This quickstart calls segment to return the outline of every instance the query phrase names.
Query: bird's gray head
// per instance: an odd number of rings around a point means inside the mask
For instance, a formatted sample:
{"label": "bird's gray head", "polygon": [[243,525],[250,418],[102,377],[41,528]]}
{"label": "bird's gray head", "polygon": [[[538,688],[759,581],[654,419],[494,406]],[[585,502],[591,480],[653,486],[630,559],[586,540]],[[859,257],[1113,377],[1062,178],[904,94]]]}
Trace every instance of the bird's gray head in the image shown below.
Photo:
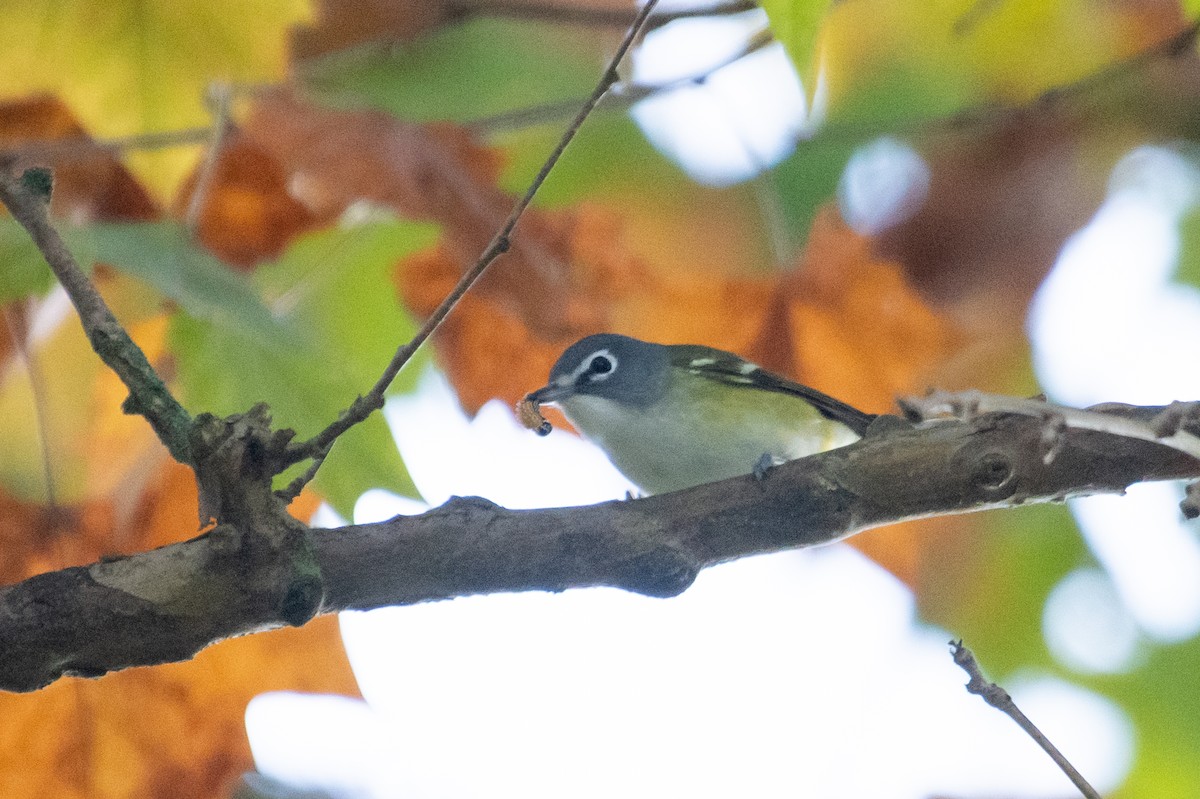
{"label": "bird's gray head", "polygon": [[539,402],[548,403],[566,399],[576,395],[590,395],[637,407],[645,407],[659,398],[665,389],[670,367],[668,349],[664,346],[616,334],[603,333],[585,337],[568,348],[552,367],[548,385],[530,395]]}

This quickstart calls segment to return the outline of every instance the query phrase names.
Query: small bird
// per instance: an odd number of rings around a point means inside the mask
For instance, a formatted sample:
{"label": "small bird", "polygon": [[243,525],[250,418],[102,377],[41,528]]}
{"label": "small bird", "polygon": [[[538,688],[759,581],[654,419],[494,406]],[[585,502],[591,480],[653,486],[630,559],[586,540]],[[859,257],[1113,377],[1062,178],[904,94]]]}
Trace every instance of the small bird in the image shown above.
{"label": "small bird", "polygon": [[[583,436],[598,445],[621,472],[645,494],[663,493],[744,474],[760,474],[772,465],[853,443],[861,438],[874,417],[823,393],[772,373],[729,352],[698,345],[660,345],[613,333],[591,335],[570,346],[552,367],[547,385],[529,394],[522,404],[523,418],[531,406],[534,419],[538,404],[556,404]],[[549,433],[549,423],[541,421],[539,432]]]}

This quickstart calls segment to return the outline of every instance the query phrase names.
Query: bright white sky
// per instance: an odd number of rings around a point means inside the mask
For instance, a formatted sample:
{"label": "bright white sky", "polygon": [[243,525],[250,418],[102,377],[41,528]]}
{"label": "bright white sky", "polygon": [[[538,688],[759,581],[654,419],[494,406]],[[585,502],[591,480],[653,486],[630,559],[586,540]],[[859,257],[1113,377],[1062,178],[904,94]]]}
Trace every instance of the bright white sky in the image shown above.
{"label": "bright white sky", "polygon": [[[342,616],[343,635],[366,701],[278,694],[259,696],[247,710],[247,726],[258,767],[270,777],[347,796],[472,798],[816,796],[828,799],[1070,795],[1071,784],[1012,722],[964,691],[964,677],[947,655],[950,633],[914,625],[912,597],[904,586],[847,546],[750,559],[707,571],[679,599],[654,600],[605,589],[476,598]],[[1200,396],[1189,344],[1200,339],[1200,293],[1168,283],[1177,248],[1176,222],[1197,196],[1195,170],[1165,149],[1141,149],[1115,169],[1110,197],[1093,222],[1071,239],[1037,299],[1030,325],[1039,377],[1054,398],[1072,405],[1111,400],[1158,402]],[[1044,621],[1050,647],[1066,667],[1090,674],[1128,668],[1142,639],[1175,641],[1200,631],[1200,553],[1195,528],[1179,519],[1176,486],[1144,486],[1123,497],[1094,498],[1071,504],[1103,569],[1082,569],[1065,579],[1048,601]],[[452,494],[480,494],[511,508],[581,504],[623,496],[627,485],[596,450],[559,430],[544,440],[517,426],[509,409],[493,403],[468,422],[442,379],[430,374],[415,396],[390,403],[387,413],[403,455],[425,500],[436,505]],[[693,88],[639,107],[635,115],[657,143],[701,179],[729,183],[781,158],[804,121],[800,91],[779,53],[769,49]],[[1133,756],[1134,733],[1118,709],[1105,699],[1044,675],[1031,674],[1005,687],[1102,793],[1117,787]],[[924,189],[928,174],[918,156],[900,142],[881,140],[850,166],[841,190],[846,216],[869,229]],[[659,80],[687,45],[718,61],[729,51],[709,36],[717,28],[745,30],[745,21],[675,24],[655,35],[638,66],[640,80]],[[420,511],[419,504],[375,492],[360,501],[355,522]]]}

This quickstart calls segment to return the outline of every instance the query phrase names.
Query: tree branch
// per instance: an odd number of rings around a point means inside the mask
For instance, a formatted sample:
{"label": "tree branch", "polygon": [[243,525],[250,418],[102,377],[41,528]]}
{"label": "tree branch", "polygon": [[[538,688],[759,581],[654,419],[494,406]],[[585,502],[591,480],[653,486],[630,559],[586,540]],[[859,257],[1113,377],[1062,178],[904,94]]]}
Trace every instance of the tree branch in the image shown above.
{"label": "tree branch", "polygon": [[[912,427],[895,417],[881,417],[859,443],[776,467],[760,481],[748,476],[674,493],[585,507],[511,511],[479,498],[459,498],[421,515],[309,533],[316,569],[282,568],[256,532],[225,524],[199,538],[138,555],[40,575],[0,591],[0,689],[34,691],[65,674],[97,676],[111,670],[183,659],[217,640],[303,619],[293,611],[317,591],[320,613],[408,604],[474,594],[608,585],[652,596],[674,596],[687,588],[701,569],[741,557],[829,543],[870,528],[915,518],[1011,506],[1101,492],[1120,492],[1137,481],[1200,478],[1200,461],[1169,446],[1095,430],[1063,428],[1057,455],[1048,463],[1043,457],[1044,421],[1030,416],[999,413]],[[1144,422],[1160,416],[1163,407],[1115,410],[1117,416]]]}
{"label": "tree branch", "polygon": [[11,174],[12,160],[0,159],[0,200],[30,235],[74,305],[91,346],[100,357],[118,376],[130,391],[123,407],[129,413],[139,413],[148,420],[158,437],[178,462],[194,465],[190,436],[193,419],[170,393],[141,350],[115,318],[104,299],[79,266],[49,219],[49,203],[53,181],[49,170],[37,168],[27,170],[19,177]]}

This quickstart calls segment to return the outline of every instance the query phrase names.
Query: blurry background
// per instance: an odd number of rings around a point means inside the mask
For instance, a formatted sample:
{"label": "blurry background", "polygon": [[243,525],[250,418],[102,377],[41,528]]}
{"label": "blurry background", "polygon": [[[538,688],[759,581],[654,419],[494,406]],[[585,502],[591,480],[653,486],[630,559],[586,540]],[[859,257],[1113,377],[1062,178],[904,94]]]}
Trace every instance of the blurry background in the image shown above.
{"label": "blurry background", "polygon": [[[625,495],[622,479],[563,423],[545,440],[518,428],[509,410],[571,341],[596,330],[728,348],[874,412],[928,386],[1037,394],[1072,405],[1200,398],[1194,351],[1200,335],[1200,74],[1191,9],[1166,0],[1003,0],[772,2],[668,6],[550,178],[505,255],[398,381],[386,413],[344,439],[293,511],[326,526],[416,512],[453,494],[480,494],[511,508],[579,504]],[[966,694],[945,642],[959,636],[1096,786],[1111,796],[1193,797],[1200,791],[1200,556],[1196,524],[1180,520],[1178,485],[1151,485],[1112,497],[901,525],[823,549],[747,560],[707,571],[683,597],[662,602],[606,590],[475,598],[347,616],[222,643],[188,663],[59,683],[32,696],[0,696],[0,792],[7,796],[319,795],[381,797],[756,795],[841,797],[1072,796],[1072,786],[1011,722]],[[475,1],[180,2],[33,2],[9,9],[0,32],[0,147],[57,169],[54,209],[68,239],[121,317],[191,410],[231,413],[265,399],[279,422],[312,434],[362,391],[495,232],[596,80],[635,9],[615,0]],[[0,578],[4,581],[190,537],[196,531],[195,488],[138,419],[119,414],[123,390],[91,354],[65,301],[21,230],[0,217],[0,359]]]}

